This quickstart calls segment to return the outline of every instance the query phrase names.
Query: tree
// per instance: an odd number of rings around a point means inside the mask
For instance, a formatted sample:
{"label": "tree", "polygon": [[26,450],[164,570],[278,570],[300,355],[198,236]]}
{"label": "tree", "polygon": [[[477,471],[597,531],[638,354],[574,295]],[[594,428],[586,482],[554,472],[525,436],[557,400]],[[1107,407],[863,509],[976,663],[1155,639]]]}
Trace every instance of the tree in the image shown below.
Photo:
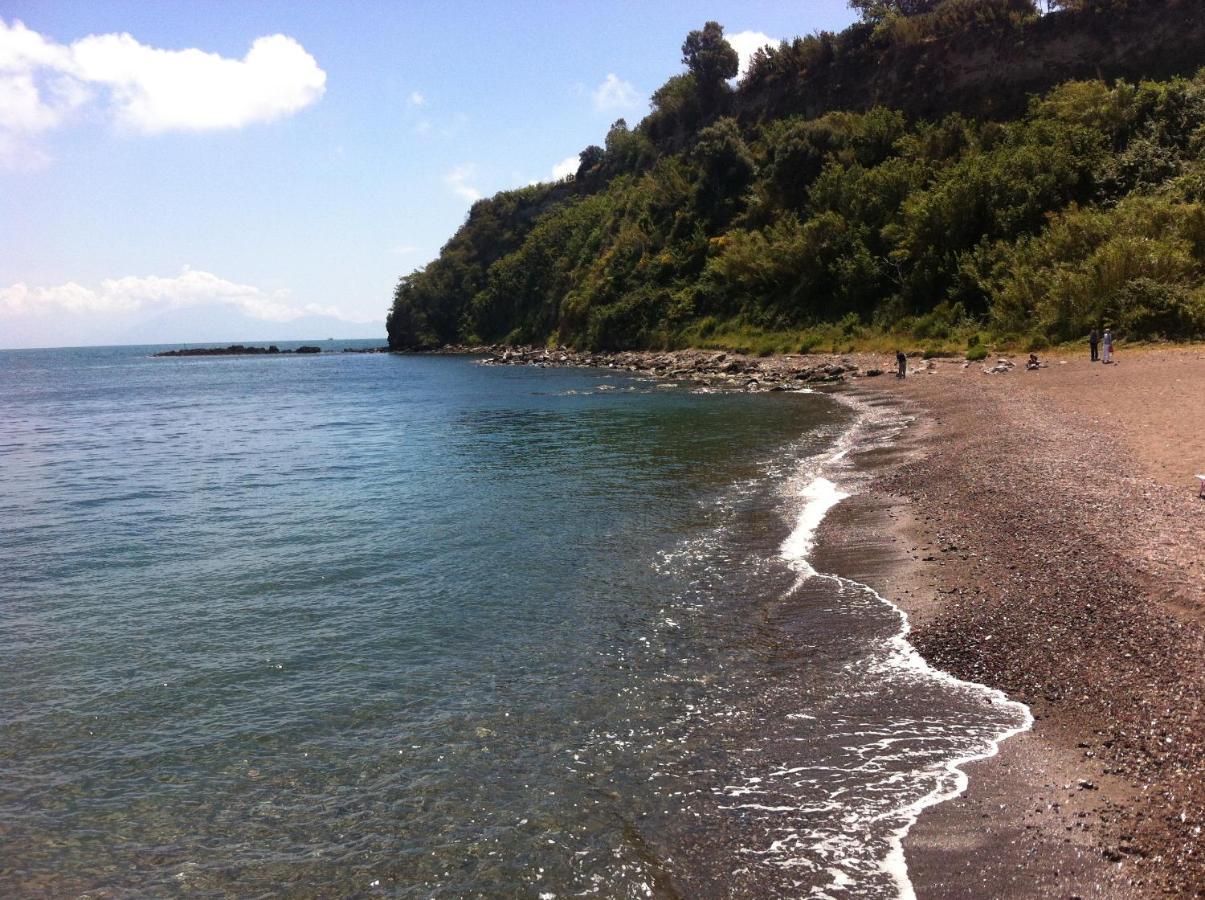
{"label": "tree", "polygon": [[700,175],[696,201],[701,210],[711,218],[714,224],[725,224],[742,204],[740,198],[752,179],[755,171],[754,161],[733,118],[722,118],[701,131],[690,156],[698,167]]}
{"label": "tree", "polygon": [[939,5],[940,0],[848,0],[849,7],[858,11],[864,21],[873,22],[881,21],[891,14],[906,16],[916,15],[930,12]]}
{"label": "tree", "polygon": [[723,26],[716,22],[708,21],[701,30],[694,30],[689,33],[682,47],[682,60],[694,76],[701,97],[706,107],[711,108],[726,88],[726,81],[736,76],[739,69],[739,55],[723,37]]}
{"label": "tree", "polygon": [[579,167],[576,174],[576,179],[580,180],[588,176],[604,159],[604,150],[596,145],[589,145],[579,153]]}

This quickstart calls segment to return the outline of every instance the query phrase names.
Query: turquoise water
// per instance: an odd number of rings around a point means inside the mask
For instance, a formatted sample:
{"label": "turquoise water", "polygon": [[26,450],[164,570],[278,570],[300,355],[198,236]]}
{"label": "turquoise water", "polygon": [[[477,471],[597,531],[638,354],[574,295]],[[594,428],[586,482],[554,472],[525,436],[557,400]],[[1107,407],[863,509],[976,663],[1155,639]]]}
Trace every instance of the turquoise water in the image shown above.
{"label": "turquoise water", "polygon": [[897,612],[860,585],[809,576],[781,548],[798,526],[820,469],[852,486],[838,447],[891,428],[823,394],[705,394],[602,371],[482,367],[470,359],[326,353],[316,357],[151,359],[152,347],[0,352],[0,563],[0,890],[7,894],[423,896],[723,896],[745,892],[895,895],[903,882],[892,848],[913,804],[950,784],[949,761],[984,750],[1017,716],[906,659]]}

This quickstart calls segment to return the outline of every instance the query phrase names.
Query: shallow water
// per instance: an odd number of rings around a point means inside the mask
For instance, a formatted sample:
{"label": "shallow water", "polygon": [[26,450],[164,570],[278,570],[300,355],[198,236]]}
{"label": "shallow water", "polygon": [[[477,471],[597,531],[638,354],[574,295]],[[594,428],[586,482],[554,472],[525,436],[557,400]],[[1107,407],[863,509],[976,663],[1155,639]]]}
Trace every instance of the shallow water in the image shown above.
{"label": "shallow water", "polygon": [[861,486],[846,452],[891,437],[899,422],[820,394],[707,395],[602,371],[484,368],[467,359],[325,354],[316,357],[151,359],[148,348],[0,352],[0,561],[0,823],[0,890],[211,895],[570,896],[897,895],[908,891],[897,841],[919,806],[959,786],[951,762],[991,750],[995,737],[1024,724],[1025,711],[982,689],[935,675],[906,646],[898,612],[866,587],[810,570],[809,537],[825,506]]}

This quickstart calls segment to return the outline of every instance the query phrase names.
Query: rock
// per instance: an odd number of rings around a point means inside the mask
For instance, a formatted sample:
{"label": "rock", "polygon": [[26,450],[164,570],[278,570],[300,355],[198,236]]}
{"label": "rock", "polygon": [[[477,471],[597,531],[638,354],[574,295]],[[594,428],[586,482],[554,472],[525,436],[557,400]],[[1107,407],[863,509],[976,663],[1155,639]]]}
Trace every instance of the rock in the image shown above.
{"label": "rock", "polygon": [[[268,347],[248,346],[240,344],[236,344],[225,347],[191,348],[163,351],[153,354],[157,357],[221,356],[237,355],[281,354],[279,348],[274,345]],[[319,348],[314,348],[315,353]]]}

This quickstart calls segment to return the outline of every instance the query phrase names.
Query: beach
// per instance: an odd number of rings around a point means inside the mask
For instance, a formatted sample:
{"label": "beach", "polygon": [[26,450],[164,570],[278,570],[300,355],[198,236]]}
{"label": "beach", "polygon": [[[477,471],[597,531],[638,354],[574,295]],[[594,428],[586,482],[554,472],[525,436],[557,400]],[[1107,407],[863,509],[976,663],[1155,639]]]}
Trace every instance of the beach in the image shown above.
{"label": "beach", "polygon": [[897,380],[893,357],[859,353],[758,358],[713,352],[583,354],[566,351],[482,348],[494,363],[604,366],[725,389],[850,391],[862,401],[905,411],[912,422],[894,443],[853,455],[872,476],[871,485],[832,509],[821,527],[814,565],[869,585],[906,612],[912,627],[909,638],[929,663],[960,678],[1002,690],[1032,708],[1034,727],[1001,743],[997,756],[965,765],[970,785],[961,797],[926,809],[903,844],[918,897],[1193,896],[1205,890],[1201,847],[1205,775],[1205,570],[1205,500],[1198,499],[1195,474],[1205,470],[1205,431],[1199,424],[1198,402],[1205,396],[1205,347],[1121,349],[1115,365],[1092,363],[1087,354],[1041,354],[1040,368],[1026,371],[1024,353],[980,361],[909,358],[909,377]]}
{"label": "beach", "polygon": [[[764,357],[709,352],[593,354],[496,348],[487,360],[523,364],[500,370],[463,357],[325,353],[283,364],[269,354],[208,359],[157,359],[150,347],[7,353],[13,475],[0,492],[18,628],[5,630],[5,702],[16,718],[0,760],[17,777],[0,796],[8,828],[0,884],[16,895],[189,889],[217,895],[304,882],[329,896],[413,890],[444,896],[598,884],[663,896],[796,896],[812,888],[844,896],[1188,896],[1201,888],[1201,524],[1192,463],[1204,452],[1186,397],[1201,396],[1205,356],[1198,348],[1125,354],[1116,368],[1051,357],[1041,370],[918,358],[902,381],[875,355]],[[529,561],[498,572],[498,558]]]}
{"label": "beach", "polygon": [[[1004,743],[997,757],[967,766],[971,786],[961,798],[926,811],[904,845],[918,896],[1192,896],[1205,888],[1202,866],[1203,699],[1205,500],[1198,500],[1194,475],[1205,466],[1205,437],[1193,409],[1205,394],[1205,350],[1186,348],[1121,354],[1119,365],[1102,366],[1083,358],[1050,356],[1044,368],[985,375],[984,364],[917,360],[909,379],[862,380],[856,390],[878,399],[903,403],[916,417],[869,495],[854,499],[826,523],[832,536],[856,520],[856,533],[893,561],[878,572],[855,573],[909,613],[913,624],[911,641],[932,664],[963,678],[996,687],[1032,707],[1035,728]],[[856,568],[858,553],[846,553],[846,565]]]}

